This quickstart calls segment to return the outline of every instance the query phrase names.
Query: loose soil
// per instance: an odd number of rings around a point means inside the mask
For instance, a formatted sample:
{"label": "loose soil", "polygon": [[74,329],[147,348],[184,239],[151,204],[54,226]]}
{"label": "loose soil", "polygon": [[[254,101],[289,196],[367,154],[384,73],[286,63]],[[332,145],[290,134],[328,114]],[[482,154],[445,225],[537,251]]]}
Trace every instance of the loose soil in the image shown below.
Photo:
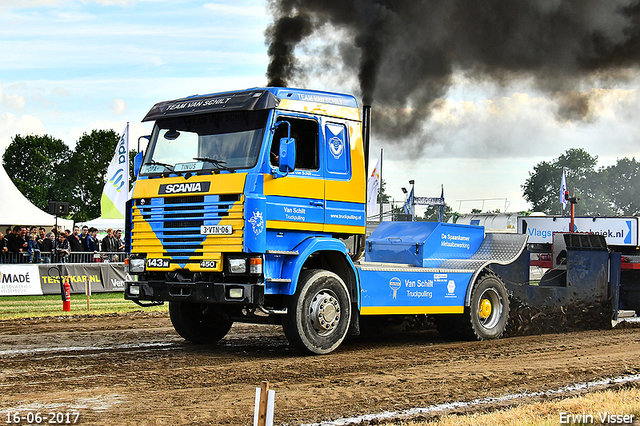
{"label": "loose soil", "polygon": [[225,338],[216,345],[195,345],[186,342],[175,333],[166,313],[132,313],[134,314],[0,321],[0,422],[5,423],[7,412],[38,411],[42,413],[76,411],[80,413],[79,424],[117,425],[252,425],[255,388],[265,379],[276,393],[275,424],[295,425],[386,411],[399,411],[412,408],[524,392],[536,392],[564,387],[573,383],[640,374],[640,328],[629,325],[606,330],[514,337],[482,342],[446,342],[432,329],[373,337],[356,337],[346,342],[335,352],[326,356],[302,356],[290,348],[279,326],[236,324]]}

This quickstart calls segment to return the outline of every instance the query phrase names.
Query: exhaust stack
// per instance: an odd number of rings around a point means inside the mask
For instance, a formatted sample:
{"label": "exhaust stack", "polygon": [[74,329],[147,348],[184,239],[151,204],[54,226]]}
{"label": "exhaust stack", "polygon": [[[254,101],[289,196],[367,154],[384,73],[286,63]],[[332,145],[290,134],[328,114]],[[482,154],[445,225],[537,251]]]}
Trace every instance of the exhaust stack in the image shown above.
{"label": "exhaust stack", "polygon": [[[364,156],[365,186],[368,185],[368,171],[369,157],[370,137],[371,115],[371,105],[363,105],[362,129],[362,133]],[[351,257],[354,262],[360,259],[364,255],[365,249],[365,236],[363,233],[359,238],[355,238],[355,249]],[[365,188],[365,194],[368,194],[368,188]],[[365,208],[365,224],[366,222],[366,206]]]}
{"label": "exhaust stack", "polygon": [[363,108],[362,131],[364,150],[365,176],[368,178],[369,150],[370,144],[370,137],[371,115],[371,105],[364,105]]}

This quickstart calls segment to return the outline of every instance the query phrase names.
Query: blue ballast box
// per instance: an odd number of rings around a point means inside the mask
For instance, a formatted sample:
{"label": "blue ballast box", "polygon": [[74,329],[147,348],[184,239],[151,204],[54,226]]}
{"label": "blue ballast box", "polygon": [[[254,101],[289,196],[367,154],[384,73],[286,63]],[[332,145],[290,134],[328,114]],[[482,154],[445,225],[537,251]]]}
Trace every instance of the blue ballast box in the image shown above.
{"label": "blue ballast box", "polygon": [[367,240],[365,256],[365,261],[376,262],[411,264],[418,267],[437,267],[443,262],[450,259],[467,259],[474,255],[484,240],[484,227],[478,226],[431,222],[382,222]]}

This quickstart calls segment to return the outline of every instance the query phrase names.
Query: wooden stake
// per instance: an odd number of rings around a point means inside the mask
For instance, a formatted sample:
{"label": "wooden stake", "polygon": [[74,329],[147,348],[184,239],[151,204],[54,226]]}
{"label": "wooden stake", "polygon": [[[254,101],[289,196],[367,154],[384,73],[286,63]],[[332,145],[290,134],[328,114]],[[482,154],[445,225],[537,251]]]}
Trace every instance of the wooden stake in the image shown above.
{"label": "wooden stake", "polygon": [[268,381],[261,381],[261,389],[259,405],[258,416],[258,426],[265,426],[266,424],[267,403],[268,399],[269,383]]}
{"label": "wooden stake", "polygon": [[90,309],[90,300],[91,292],[90,281],[88,277],[87,277],[86,281],[85,290],[87,301],[87,311],[91,310]]}

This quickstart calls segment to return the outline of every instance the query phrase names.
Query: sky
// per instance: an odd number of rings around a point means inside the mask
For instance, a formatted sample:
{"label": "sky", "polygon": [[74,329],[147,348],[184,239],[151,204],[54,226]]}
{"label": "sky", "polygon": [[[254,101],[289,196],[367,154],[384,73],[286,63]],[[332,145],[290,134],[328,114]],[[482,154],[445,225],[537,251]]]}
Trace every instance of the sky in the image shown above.
{"label": "sky", "polygon": [[[265,86],[268,58],[265,31],[273,19],[265,2],[257,0],[216,1],[120,0],[75,1],[59,0],[0,1],[0,153],[16,134],[51,134],[73,147],[82,134],[97,129],[112,129],[121,134],[128,121],[131,127],[130,145],[136,148],[138,137],[150,133],[151,125],[140,121],[156,102],[192,95]],[[620,79],[613,82],[594,79],[583,82],[579,90],[591,98],[590,114],[581,120],[559,119],[557,99],[551,99],[525,77],[502,82],[479,80],[460,73],[422,126],[420,140],[398,142],[372,134],[371,165],[384,150],[383,171],[387,194],[399,202],[405,200],[401,188],[409,186],[408,181],[414,179],[416,196],[437,197],[443,185],[447,204],[462,214],[474,208],[515,212],[529,209],[520,188],[538,162],[553,160],[570,148],[583,148],[599,158],[599,166],[613,165],[619,157],[640,157],[640,92],[640,74],[631,69]],[[344,74],[333,72],[295,80],[297,87],[358,94],[355,79],[345,68]],[[298,48],[299,61],[312,63],[321,50],[312,48],[323,39],[337,34],[319,34]]]}

